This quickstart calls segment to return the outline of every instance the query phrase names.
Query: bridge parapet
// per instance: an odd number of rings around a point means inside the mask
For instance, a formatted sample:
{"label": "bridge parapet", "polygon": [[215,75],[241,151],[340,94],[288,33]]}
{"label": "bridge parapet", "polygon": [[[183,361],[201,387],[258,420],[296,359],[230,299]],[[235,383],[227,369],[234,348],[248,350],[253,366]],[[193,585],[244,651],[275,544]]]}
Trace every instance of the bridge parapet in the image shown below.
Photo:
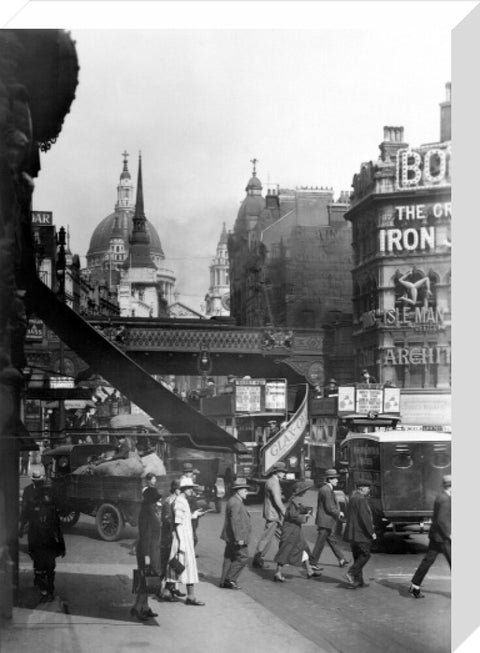
{"label": "bridge parapet", "polygon": [[281,354],[318,354],[322,352],[324,335],[322,330],[299,330],[263,328],[231,327],[223,325],[209,325],[206,329],[204,320],[191,325],[179,324],[172,320],[168,325],[159,323],[154,320],[147,322],[143,320],[136,324],[130,318],[123,322],[116,318],[115,323],[91,319],[91,324],[100,330],[107,337],[116,341],[126,349],[133,351],[144,351],[197,352],[205,348],[214,353],[260,354],[277,356]]}
{"label": "bridge parapet", "polygon": [[251,374],[258,376],[284,376],[295,382],[305,379],[313,385],[324,382],[324,330],[238,327],[207,320],[168,320],[156,318],[148,320],[140,318],[115,318],[108,320],[89,320],[92,325],[152,374],[198,374],[200,353],[206,350],[210,353],[213,369],[212,374]]}

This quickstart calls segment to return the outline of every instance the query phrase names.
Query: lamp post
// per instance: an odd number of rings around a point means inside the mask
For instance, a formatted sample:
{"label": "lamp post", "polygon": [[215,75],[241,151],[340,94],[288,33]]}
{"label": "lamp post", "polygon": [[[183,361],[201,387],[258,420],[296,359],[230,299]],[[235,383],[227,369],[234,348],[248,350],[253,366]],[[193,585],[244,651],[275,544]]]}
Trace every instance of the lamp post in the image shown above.
{"label": "lamp post", "polygon": [[[57,297],[64,303],[66,298],[65,293],[66,257],[66,232],[64,227],[61,226],[57,238],[56,276],[57,280]],[[58,428],[60,432],[63,432],[65,428],[65,405],[63,400],[59,400],[59,417]],[[64,344],[62,339],[59,339],[60,348],[59,353],[59,371],[62,376],[65,372],[64,365]]]}

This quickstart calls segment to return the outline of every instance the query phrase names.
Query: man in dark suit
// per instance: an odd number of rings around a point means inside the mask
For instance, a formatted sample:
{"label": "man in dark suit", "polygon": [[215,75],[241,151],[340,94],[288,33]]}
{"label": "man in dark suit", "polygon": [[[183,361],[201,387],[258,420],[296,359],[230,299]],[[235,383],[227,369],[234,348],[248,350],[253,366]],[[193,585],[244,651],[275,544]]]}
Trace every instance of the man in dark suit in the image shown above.
{"label": "man in dark suit", "polygon": [[420,590],[421,584],[425,576],[437,557],[439,553],[443,553],[450,567],[451,567],[451,475],[444,475],[442,483],[443,487],[442,491],[437,496],[434,503],[432,522],[429,534],[429,543],[427,551],[412,579],[409,589],[409,593],[415,598],[424,598],[425,596]]}
{"label": "man in dark suit", "polygon": [[224,526],[220,537],[226,542],[220,587],[227,589],[240,589],[237,581],[242,570],[248,562],[248,546],[251,534],[251,524],[250,515],[244,504],[247,495],[248,485],[243,479],[236,479],[232,486],[232,495],[227,504],[226,509]]}
{"label": "man in dark suit", "polygon": [[325,474],[325,482],[318,491],[316,521],[315,521],[318,531],[316,542],[313,551],[310,556],[310,561],[311,565],[317,565],[326,542],[336,557],[340,567],[344,567],[348,562],[344,557],[342,550],[338,546],[335,535],[335,531],[338,520],[344,516],[340,510],[334,489],[338,483],[339,475],[336,470],[332,468],[327,470]]}
{"label": "man in dark suit", "polygon": [[286,509],[282,499],[282,491],[280,481],[285,476],[286,464],[281,461],[274,464],[272,468],[268,479],[265,484],[264,493],[263,516],[265,520],[265,529],[257,544],[256,550],[252,562],[252,566],[261,568],[265,566],[264,559],[273,541],[274,536],[280,539],[281,527]]}
{"label": "man in dark suit", "polygon": [[369,505],[368,498],[370,493],[371,483],[368,479],[359,479],[356,483],[357,489],[352,495],[349,502],[347,510],[347,520],[344,539],[350,542],[351,549],[354,561],[346,576],[350,588],[368,587],[363,578],[363,568],[370,558],[372,542],[377,538],[374,530],[372,513]]}

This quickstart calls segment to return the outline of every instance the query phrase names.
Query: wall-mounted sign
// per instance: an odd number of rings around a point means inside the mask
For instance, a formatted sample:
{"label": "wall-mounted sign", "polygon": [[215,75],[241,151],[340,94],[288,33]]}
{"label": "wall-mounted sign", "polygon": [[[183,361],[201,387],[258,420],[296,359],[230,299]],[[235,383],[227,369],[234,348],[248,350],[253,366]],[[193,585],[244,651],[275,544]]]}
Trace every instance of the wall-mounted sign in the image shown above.
{"label": "wall-mounted sign", "polygon": [[49,386],[51,389],[68,388],[74,388],[75,386],[73,378],[64,376],[55,376],[49,378]]}
{"label": "wall-mounted sign", "polygon": [[27,331],[25,336],[27,341],[42,341],[43,337],[44,326],[42,321],[37,319],[30,319],[28,323]]}
{"label": "wall-mounted sign", "polygon": [[425,346],[403,347],[395,347],[384,350],[382,363],[385,365],[399,366],[404,365],[431,365],[435,364],[446,365],[450,365],[451,361],[451,350],[450,346],[443,346],[439,345],[432,347]]}
{"label": "wall-mounted sign", "polygon": [[437,218],[446,217],[451,218],[451,202],[444,202],[427,205],[426,204],[404,205],[395,206],[395,219],[398,221],[415,221],[425,220],[431,217]]}
{"label": "wall-mounted sign", "polygon": [[394,228],[379,230],[379,251],[388,253],[401,252],[426,251],[435,249],[436,240],[435,239],[435,226],[421,226],[417,228],[410,227],[406,229]]}
{"label": "wall-mounted sign", "polygon": [[450,145],[442,145],[440,144],[435,147],[416,148],[414,149],[408,148],[399,150],[397,154],[396,167],[396,178],[397,188],[402,189],[409,189],[421,186],[424,187],[435,187],[451,184],[450,169],[451,149]]}
{"label": "wall-mounted sign", "polygon": [[52,212],[48,211],[31,211],[31,219],[32,225],[43,226],[53,226],[53,216]]}

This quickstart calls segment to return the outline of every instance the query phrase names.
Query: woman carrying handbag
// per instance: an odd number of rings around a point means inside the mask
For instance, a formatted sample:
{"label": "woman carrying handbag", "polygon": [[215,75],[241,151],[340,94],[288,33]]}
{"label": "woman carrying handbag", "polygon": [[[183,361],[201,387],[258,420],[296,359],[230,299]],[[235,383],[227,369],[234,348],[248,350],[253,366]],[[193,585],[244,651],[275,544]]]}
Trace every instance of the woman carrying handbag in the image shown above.
{"label": "woman carrying handbag", "polygon": [[312,483],[308,481],[297,481],[294,486],[291,497],[287,504],[283,523],[278,552],[275,558],[277,565],[277,569],[274,577],[274,581],[279,582],[285,582],[286,578],[282,575],[282,569],[284,565],[304,566],[307,573],[307,578],[321,575],[320,571],[312,569],[309,562],[309,547],[302,531],[302,524],[306,523],[308,518],[311,513],[311,509],[305,506],[300,502],[300,498],[312,487]]}
{"label": "woman carrying handbag", "polygon": [[185,583],[187,591],[186,605],[197,606],[202,606],[206,604],[196,598],[194,592],[194,585],[199,582],[194,546],[192,523],[192,518],[196,518],[202,515],[202,511],[194,511],[192,516],[187,498],[193,493],[194,484],[192,479],[184,477],[180,481],[180,493],[173,503],[174,527],[166,580],[176,588],[177,583]]}

